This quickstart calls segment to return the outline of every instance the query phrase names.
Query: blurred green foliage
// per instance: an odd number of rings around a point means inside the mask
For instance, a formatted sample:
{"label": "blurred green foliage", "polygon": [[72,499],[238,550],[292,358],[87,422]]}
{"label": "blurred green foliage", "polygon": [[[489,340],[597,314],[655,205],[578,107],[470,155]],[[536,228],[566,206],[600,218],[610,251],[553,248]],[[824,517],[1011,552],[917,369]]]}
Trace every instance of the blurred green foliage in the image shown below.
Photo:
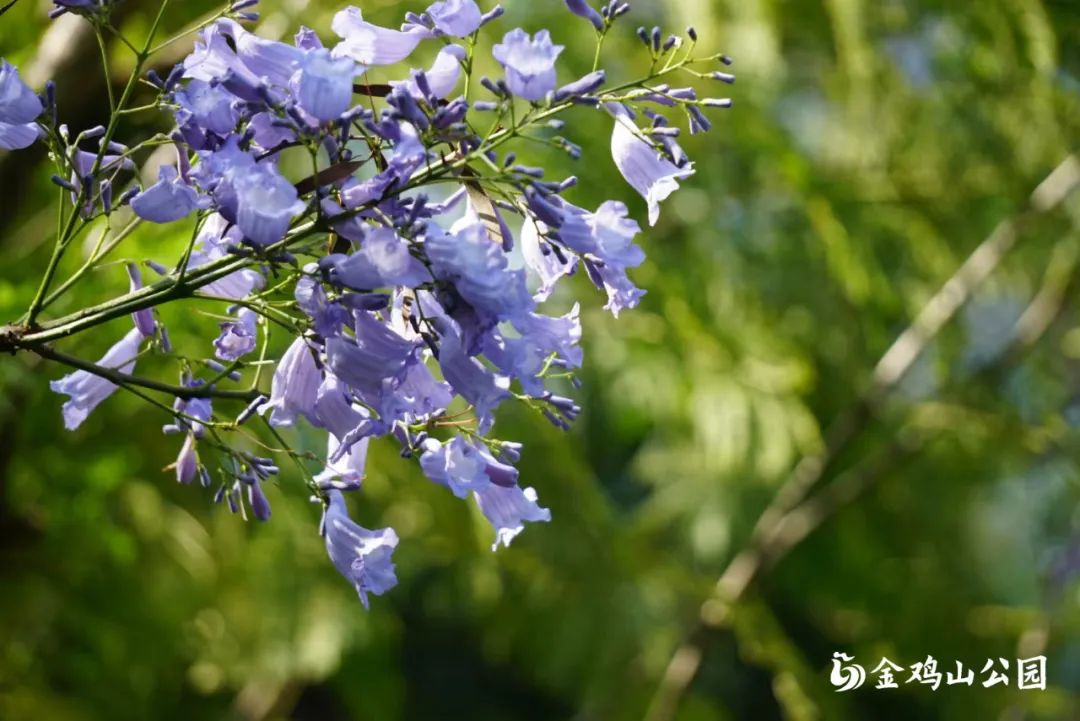
{"label": "blurred green foliage", "polygon": [[[327,560],[316,530],[318,515],[295,474],[270,491],[275,517],[269,525],[244,524],[163,472],[178,443],[158,433],[165,416],[130,396],[116,395],[75,434],[65,433],[48,382],[63,370],[22,356],[0,363],[0,719],[494,719],[619,721],[642,718],[669,658],[760,513],[800,457],[820,451],[824,429],[857,401],[882,353],[983,238],[1024,207],[1028,194],[1080,140],[1080,7],[1066,0],[639,0],[605,50],[613,76],[630,76],[647,64],[632,33],[635,25],[696,26],[706,48],[736,57],[735,109],[718,118],[715,131],[686,143],[699,171],[642,239],[650,259],[634,276],[649,292],[642,307],[615,322],[582,277],[571,294],[584,297],[586,362],[583,419],[568,436],[520,409],[505,414],[499,436],[526,441],[522,477],[554,512],[552,524],[533,526],[507,550],[490,553],[490,530],[474,511],[426,481],[388,445],[374,449],[365,490],[352,506],[361,520],[397,528],[400,586],[365,612]],[[975,375],[1004,349],[1009,328],[1055,266],[1074,276],[1080,208],[1075,200],[1022,226],[1017,247],[923,356],[876,421],[867,421],[837,470],[873,469],[871,490],[830,519],[768,574],[737,608],[732,631],[708,634],[702,667],[677,711],[679,721],[739,719],[1066,719],[1080,716],[1080,472],[1080,304],[1067,293],[1060,316],[1027,354]],[[53,191],[41,156],[0,154],[0,308],[6,321],[24,309],[49,251]],[[933,654],[944,669],[1045,652],[1049,659],[1049,691],[947,687],[835,693],[827,678],[833,651],[850,652],[870,670],[883,655],[908,666]],[[44,0],[22,0],[0,19],[0,52],[26,69],[59,53],[61,95],[64,116],[86,128],[103,119],[96,57],[48,26]],[[584,207],[631,194],[607,157],[609,122],[583,108],[571,116],[567,136],[584,146],[587,160],[541,159],[583,180],[571,199]],[[594,48],[591,29],[556,3],[508,1],[506,19],[483,32],[550,26],[566,49],[561,78],[587,72]],[[284,38],[302,22],[329,36],[329,18],[344,4],[327,0],[263,0],[261,34]],[[187,231],[145,228],[117,256],[169,260]],[[122,265],[93,274],[55,313],[123,292]],[[214,320],[179,311],[165,314],[176,345],[208,343]],[[218,5],[205,0],[172,2],[165,23],[174,32]],[[366,17],[390,25],[420,2],[362,2]],[[127,0],[123,30],[139,37],[157,3]],[[108,328],[64,347],[91,358],[118,333]],[[874,465],[895,438],[923,438],[919,452]],[[150,133],[161,119],[142,117],[127,132]],[[114,80],[123,81],[127,59],[116,46]]]}

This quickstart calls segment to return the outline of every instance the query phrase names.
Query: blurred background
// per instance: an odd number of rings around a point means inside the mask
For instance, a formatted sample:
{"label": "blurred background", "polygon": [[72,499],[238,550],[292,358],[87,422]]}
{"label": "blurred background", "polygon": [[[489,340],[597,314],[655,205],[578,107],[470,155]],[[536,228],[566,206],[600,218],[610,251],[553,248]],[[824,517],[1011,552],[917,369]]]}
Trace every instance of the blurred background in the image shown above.
{"label": "blurred background", "polygon": [[[699,170],[640,240],[650,258],[632,277],[649,292],[640,308],[614,321],[582,277],[553,302],[584,298],[584,416],[568,436],[521,409],[506,407],[497,434],[526,442],[521,474],[554,515],[493,555],[488,524],[385,444],[372,451],[365,491],[351,503],[359,521],[399,530],[398,587],[365,610],[328,561],[317,533],[318,514],[295,472],[269,491],[275,518],[267,525],[245,524],[165,472],[179,441],[160,435],[164,414],[119,393],[74,433],[66,433],[48,383],[64,369],[21,356],[0,361],[0,720],[261,719],[688,721],[739,719],[1080,719],[1080,355],[1080,203],[1051,182],[1060,202],[1032,210],[1028,196],[1076,149],[1080,133],[1080,7],[1072,0],[633,0],[633,13],[610,37],[604,65],[614,78],[637,77],[649,64],[634,35],[635,26],[696,27],[705,50],[733,55],[738,83],[709,89],[736,100],[710,133],[685,143]],[[55,77],[64,119],[80,130],[105,119],[104,83],[92,39],[74,23],[47,23],[47,2],[22,0],[0,19],[0,52],[36,87]],[[0,307],[5,322],[24,310],[50,251],[54,192],[40,151],[0,155]],[[822,490],[732,604],[714,590],[717,580],[752,536],[754,523],[797,467]],[[632,194],[609,160],[609,122],[583,109],[570,116],[566,135],[586,148],[583,162],[543,154],[522,159],[583,180],[569,198],[583,207]],[[877,362],[974,251],[990,252],[987,274],[944,327],[916,344],[922,351],[902,379],[882,385]],[[908,685],[838,694],[828,680],[834,651],[849,653],[869,672],[883,656],[906,667],[933,655],[944,673],[960,661],[978,675],[974,687]],[[592,29],[553,0],[504,0],[508,16],[483,31],[486,48],[510,27],[549,28],[566,47],[559,76],[569,81],[590,69]],[[285,39],[303,22],[330,40],[329,21],[345,0],[262,0],[260,35]],[[93,274],[55,313],[122,293],[127,283],[119,264]],[[119,254],[169,260],[188,231],[145,228]],[[200,347],[216,333],[214,320],[171,310],[164,315],[176,346]],[[1047,655],[1048,690],[1018,691],[1015,658]],[[173,33],[220,5],[207,0],[172,2],[164,24]],[[425,3],[363,0],[366,18],[390,26]],[[124,31],[141,38],[158,3],[129,0],[119,10]],[[121,331],[113,329],[65,343],[65,349],[94,359]],[[1010,660],[1010,683],[983,689],[982,665],[1000,657]],[[123,84],[131,60],[116,46],[110,81]],[[146,113],[124,131],[142,135],[166,126]],[[190,49],[190,38],[161,60],[166,68]]]}

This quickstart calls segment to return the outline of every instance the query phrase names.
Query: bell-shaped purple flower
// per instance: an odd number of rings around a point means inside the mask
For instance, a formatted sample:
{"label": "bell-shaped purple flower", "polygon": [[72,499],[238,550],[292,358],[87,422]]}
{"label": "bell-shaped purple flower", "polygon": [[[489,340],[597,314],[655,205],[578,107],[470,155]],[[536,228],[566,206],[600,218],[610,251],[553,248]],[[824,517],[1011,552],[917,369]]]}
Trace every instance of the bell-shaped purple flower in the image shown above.
{"label": "bell-shaped purple flower", "polygon": [[279,362],[273,378],[270,399],[259,408],[260,414],[271,410],[270,423],[276,426],[292,426],[298,414],[314,418],[314,405],[322,378],[311,349],[303,338],[296,338]]}
{"label": "bell-shaped purple flower", "polygon": [[391,527],[373,531],[363,528],[350,519],[343,495],[339,490],[331,490],[327,492],[328,504],[323,519],[322,530],[329,556],[335,567],[355,588],[364,606],[368,607],[368,593],[381,595],[397,584],[392,555],[398,543],[398,536]]}
{"label": "bell-shaped purple flower", "polygon": [[492,241],[485,227],[479,222],[465,224],[456,234],[450,235],[430,224],[425,248],[436,275],[442,280],[453,283],[458,293],[475,309],[491,317],[502,320],[511,319],[533,308],[533,300],[528,293],[524,271],[510,269],[507,255],[498,244]]}
{"label": "bell-shaped purple flower", "polygon": [[236,128],[239,117],[236,97],[220,85],[200,80],[191,80],[184,88],[177,90],[174,96],[179,108],[175,114],[178,126],[189,136],[188,129],[196,131],[203,137],[207,130],[224,138]]}
{"label": "bell-shaped purple flower", "polygon": [[664,157],[650,144],[622,106],[613,105],[610,109],[616,117],[611,142],[612,155],[616,165],[623,177],[648,203],[649,225],[655,225],[659,217],[660,203],[680,187],[678,181],[694,174],[692,162],[681,168]]}
{"label": "bell-shaped purple flower", "polygon": [[441,319],[447,328],[441,338],[438,361],[444,377],[453,390],[473,406],[477,416],[479,430],[485,433],[493,423],[492,411],[504,400],[510,397],[508,378],[494,373],[480,361],[466,353],[463,347],[460,331],[452,320],[445,316]]}
{"label": "bell-shaped purple flower", "polygon": [[[145,336],[149,337],[153,335],[156,329],[156,322],[154,318],[153,310],[148,308],[133,312],[132,316],[135,327]],[[143,287],[141,273],[137,265],[130,263],[126,265],[129,278],[129,292],[135,292]]]}
{"label": "bell-shaped purple flower", "polygon": [[544,224],[531,217],[526,217],[519,237],[522,255],[527,268],[533,272],[539,281],[539,285],[533,295],[535,301],[542,302],[548,298],[561,278],[574,272],[578,261],[572,254],[565,252],[556,253],[550,246],[545,247],[539,233],[548,229]]}
{"label": "bell-shaped purple flower", "polygon": [[269,245],[282,239],[295,216],[304,210],[305,204],[299,198],[295,187],[287,180],[269,166],[258,165],[250,172],[237,174],[233,183],[237,204],[236,223],[246,238],[259,245]]}
{"label": "bell-shaped purple flower", "polygon": [[257,342],[257,323],[258,313],[248,308],[241,308],[237,313],[237,320],[220,323],[221,332],[218,338],[214,340],[215,356],[219,359],[230,362],[234,362],[255,349]]}
{"label": "bell-shaped purple flower", "polygon": [[390,228],[380,227],[365,233],[360,249],[334,266],[331,278],[333,282],[355,290],[371,290],[379,288],[399,286],[414,287],[431,280],[431,275],[424,265],[410,253],[409,245]]}
{"label": "bell-shaped purple flower", "polygon": [[[113,382],[84,370],[79,370],[49,383],[54,392],[69,396],[69,400],[62,405],[65,427],[69,430],[76,430],[92,411],[119,387]],[[143,333],[137,328],[133,328],[98,361],[97,365],[127,375],[131,374],[135,366],[135,360],[144,337]]]}
{"label": "bell-shaped purple flower", "polygon": [[474,0],[441,0],[432,4],[427,10],[427,15],[431,18],[439,32],[452,37],[465,37],[470,35],[480,27],[483,19],[482,13]]}
{"label": "bell-shaped purple flower", "polygon": [[175,222],[185,217],[198,208],[206,207],[209,203],[209,199],[201,198],[195,189],[178,177],[177,169],[170,165],[163,165],[159,170],[159,181],[135,196],[131,202],[132,210],[142,219],[159,224]]}
{"label": "bell-shaped purple flower", "polygon": [[40,130],[34,122],[43,110],[42,102],[21,79],[17,68],[5,60],[0,59],[0,149],[11,150],[21,149],[29,146],[40,136]]}
{"label": "bell-shaped purple flower", "polygon": [[547,30],[540,31],[533,37],[520,28],[511,31],[504,36],[503,43],[493,46],[493,56],[506,70],[506,81],[512,93],[517,96],[530,101],[539,101],[555,89],[557,80],[555,66],[555,61],[564,48],[553,44]]}
{"label": "bell-shaped purple flower", "polygon": [[196,448],[196,441],[194,433],[190,432],[186,434],[185,439],[174,465],[177,481],[184,485],[190,484],[194,479],[198,472],[198,456]]}
{"label": "bell-shaped purple flower", "polygon": [[[237,245],[241,237],[238,229],[219,214],[213,214],[206,219],[198,236],[187,267],[192,269],[227,256],[229,247]],[[251,269],[242,269],[202,287],[200,293],[208,296],[237,300],[245,298],[253,291],[262,287],[265,279],[259,272]]]}
{"label": "bell-shaped purple flower", "polygon": [[374,25],[364,20],[360,9],[351,6],[335,14],[331,25],[333,32],[344,39],[334,48],[334,55],[350,57],[357,62],[365,66],[393,64],[407,58],[422,40],[432,36],[431,31],[426,28],[411,26],[404,31],[399,31]]}
{"label": "bell-shaped purple flower", "polygon": [[496,550],[500,544],[508,547],[513,539],[523,531],[525,522],[548,522],[551,518],[550,510],[539,507],[537,494],[533,488],[522,488],[516,485],[506,486],[491,484],[481,491],[475,492],[476,501],[481,511],[495,529],[497,534],[491,550]]}
{"label": "bell-shaped purple flower", "polygon": [[301,109],[320,121],[328,121],[335,120],[349,110],[352,105],[353,93],[353,82],[357,70],[355,61],[347,57],[333,58],[329,50],[317,49],[306,53],[299,62],[299,69],[290,81]]}
{"label": "bell-shaped purple flower", "polygon": [[[450,45],[440,50],[435,60],[430,68],[424,72],[428,87],[434,97],[441,99],[447,97],[452,94],[459,80],[461,71],[461,63],[466,57],[466,52],[464,48],[458,45]],[[393,86],[404,85],[410,94],[416,99],[425,99],[424,93],[420,90],[415,79],[404,81],[390,81]]]}
{"label": "bell-shaped purple flower", "polygon": [[486,448],[460,436],[456,436],[448,442],[443,443],[435,439],[427,439],[423,444],[424,451],[420,459],[420,464],[426,475],[433,481],[447,487],[459,498],[466,498],[470,492],[482,492],[492,483],[507,487],[516,485],[518,470],[495,459]]}
{"label": "bell-shaped purple flower", "polygon": [[378,393],[384,380],[396,381],[404,374],[407,365],[413,358],[417,347],[416,343],[404,338],[387,325],[366,312],[356,312],[355,317],[355,340],[339,336],[327,339],[326,346],[327,365],[342,380],[357,391],[371,394]]}

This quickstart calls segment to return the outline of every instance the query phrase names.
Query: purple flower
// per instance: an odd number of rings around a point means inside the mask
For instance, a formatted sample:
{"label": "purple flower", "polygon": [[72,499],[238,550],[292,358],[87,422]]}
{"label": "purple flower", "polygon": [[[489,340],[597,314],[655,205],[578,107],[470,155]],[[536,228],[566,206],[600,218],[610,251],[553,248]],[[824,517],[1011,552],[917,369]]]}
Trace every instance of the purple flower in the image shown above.
{"label": "purple flower", "polygon": [[[69,430],[76,430],[93,410],[119,387],[107,379],[83,370],[79,370],[49,383],[54,392],[69,396],[69,400],[64,403],[63,412],[65,427]],[[135,366],[135,360],[144,337],[143,333],[137,328],[133,328],[98,361],[97,365],[127,375],[131,374]]]}
{"label": "purple flower", "polygon": [[476,31],[482,23],[482,13],[474,0],[442,0],[432,4],[427,10],[427,14],[433,21],[437,30],[442,33],[454,37],[466,37]]}
{"label": "purple flower", "polygon": [[584,0],[565,0],[568,9],[574,14],[589,20],[598,31],[604,29],[604,22],[602,16]]}
{"label": "purple flower", "polygon": [[[433,97],[440,98],[445,98],[453,92],[458,82],[461,71],[461,62],[466,58],[466,52],[464,48],[458,45],[450,45],[440,50],[435,60],[430,68],[423,73]],[[404,81],[391,81],[391,85],[395,86],[404,85],[410,94],[416,99],[424,99],[424,95],[419,88],[415,79]]]}
{"label": "purple flower", "polygon": [[681,168],[659,154],[636,126],[624,107],[612,104],[609,108],[615,117],[615,124],[611,142],[612,155],[616,165],[625,179],[647,202],[650,225],[656,225],[660,212],[660,203],[680,187],[678,181],[694,174],[692,162]]}
{"label": "purple flower", "polygon": [[329,121],[338,118],[351,107],[353,95],[353,80],[356,74],[356,63],[349,58],[333,58],[327,49],[316,49],[305,54],[299,65],[299,69],[291,82],[297,102],[304,111],[320,121]]}
{"label": "purple flower", "polygon": [[327,364],[334,373],[352,388],[369,395],[377,395],[382,389],[383,381],[394,381],[400,379],[404,373],[407,365],[413,358],[417,347],[415,342],[406,339],[368,312],[355,312],[355,340],[340,336],[327,339],[326,346]]}
{"label": "purple flower", "polygon": [[135,196],[131,202],[132,209],[141,219],[160,224],[174,222],[185,217],[195,210],[208,205],[208,199],[201,198],[196,190],[178,177],[177,169],[170,165],[163,165],[159,170],[159,178],[158,182]]}
{"label": "purple flower", "polygon": [[195,477],[198,471],[198,458],[194,433],[188,432],[174,465],[178,482],[185,485],[190,484]]}
{"label": "purple flower", "polygon": [[237,320],[226,322],[220,324],[221,332],[218,338],[214,340],[215,356],[222,360],[232,362],[237,360],[255,349],[257,340],[256,324],[258,316],[254,311],[247,308],[241,308],[237,314]]}
{"label": "purple flower", "polygon": [[22,82],[17,68],[5,60],[0,59],[0,149],[15,150],[27,147],[39,138],[40,131],[34,121],[43,112],[43,106],[40,100],[29,87]]}
{"label": "purple flower", "polygon": [[466,353],[457,324],[445,314],[425,291],[420,295],[428,316],[437,316],[442,326],[438,360],[444,377],[454,391],[474,407],[478,420],[478,427],[481,432],[486,432],[493,424],[492,411],[504,400],[510,397],[509,388],[509,379],[494,373],[478,360]]}
{"label": "purple flower", "polygon": [[297,415],[304,415],[310,419],[314,417],[314,405],[322,377],[311,349],[302,337],[295,339],[279,362],[273,378],[270,399],[258,409],[261,414],[271,409],[270,424],[277,426],[290,426],[294,424]]}
{"label": "purple flower", "polygon": [[[153,309],[146,308],[132,313],[133,322],[135,326],[144,336],[149,337],[153,335],[156,329],[156,323],[153,313]],[[140,269],[134,264],[130,262],[127,266],[127,270],[129,277],[129,292],[134,292],[142,288],[143,284]]]}
{"label": "purple flower", "polygon": [[369,438],[364,437],[349,445],[348,450],[335,459],[342,443],[353,432],[365,422],[369,414],[353,405],[345,385],[331,373],[327,373],[319,389],[315,405],[315,416],[318,424],[328,429],[327,465],[314,479],[323,488],[358,488],[364,476]]}
{"label": "purple flower", "polygon": [[359,250],[335,265],[331,277],[334,282],[355,290],[370,290],[383,287],[402,286],[414,287],[431,280],[431,275],[422,263],[410,253],[409,245],[390,228],[378,228],[365,234]]}
{"label": "purple flower", "polygon": [[237,202],[236,224],[248,239],[259,245],[268,245],[283,239],[294,217],[305,209],[305,203],[299,199],[296,188],[269,165],[260,165],[253,166],[248,172],[238,172],[232,183]]}
{"label": "purple flower", "polygon": [[426,475],[433,481],[447,487],[459,498],[466,498],[469,492],[483,492],[491,483],[508,487],[516,484],[518,473],[516,469],[495,459],[487,449],[460,436],[456,436],[445,444],[435,439],[428,439],[424,444],[424,451],[420,459],[420,464]]}
{"label": "purple flower", "polygon": [[262,102],[264,97],[259,88],[264,84],[262,79],[241,60],[235,48],[237,44],[234,30],[237,26],[231,21],[222,20],[202,30],[192,52],[184,60],[184,77],[212,84],[220,84],[236,97],[253,102]]}
{"label": "purple flower", "polygon": [[278,88],[285,88],[305,55],[305,51],[285,43],[265,39],[246,30],[235,21],[224,19],[218,21],[226,34],[233,38],[236,48],[236,53],[248,70],[271,86]]}
{"label": "purple flower", "polygon": [[493,46],[493,56],[505,68],[507,84],[513,94],[530,101],[540,101],[550,92],[555,89],[556,81],[555,61],[564,48],[553,44],[547,30],[542,30],[532,37],[520,28],[511,31],[504,36],[503,43]]}
{"label": "purple flower", "polygon": [[334,33],[344,39],[334,50],[335,56],[348,56],[363,65],[383,65],[396,63],[408,57],[422,40],[431,37],[431,30],[417,26],[411,26],[404,31],[398,31],[374,25],[363,20],[362,14],[359,8],[351,6],[335,14],[331,26]]}
{"label": "purple flower", "polygon": [[342,493],[336,489],[327,492],[328,504],[324,514],[322,529],[329,557],[337,569],[355,588],[364,606],[368,607],[368,593],[381,595],[397,584],[392,555],[399,538],[391,527],[374,531],[363,528],[350,519]]}
{"label": "purple flower", "polygon": [[[239,230],[233,226],[221,214],[213,214],[207,218],[198,236],[187,267],[192,269],[227,256],[229,247],[237,245],[240,239]],[[257,271],[250,269],[242,269],[202,287],[200,293],[209,296],[237,300],[247,297],[254,290],[261,288],[265,280]]]}
{"label": "purple flower", "polygon": [[457,291],[474,309],[500,320],[510,319],[533,308],[533,301],[528,293],[523,270],[510,270],[507,256],[500,246],[492,241],[483,225],[477,222],[466,224],[452,236],[430,224],[425,249],[436,274],[441,280],[453,283]]}
{"label": "purple flower", "polygon": [[535,273],[539,281],[539,286],[533,296],[535,301],[542,302],[550,296],[560,278],[574,273],[578,260],[571,254],[565,252],[560,255],[551,249],[550,245],[546,246],[541,245],[540,232],[547,232],[547,226],[531,217],[525,217],[520,236],[521,251],[527,267]]}
{"label": "purple flower", "polygon": [[[175,100],[180,107],[174,114],[178,125],[185,133],[185,137],[191,136],[191,131],[195,131],[200,136],[204,136],[207,130],[223,138],[235,130],[239,117],[236,105],[236,97],[221,86],[201,80],[191,80],[186,86],[175,93]],[[204,142],[202,137],[189,137],[189,142],[195,142],[200,148]]]}
{"label": "purple flower", "polygon": [[496,550],[500,543],[508,547],[513,539],[524,530],[524,522],[548,522],[551,518],[550,510],[538,506],[536,491],[532,488],[521,488],[517,485],[507,486],[492,484],[474,494],[479,508],[495,529],[496,538],[491,549]]}

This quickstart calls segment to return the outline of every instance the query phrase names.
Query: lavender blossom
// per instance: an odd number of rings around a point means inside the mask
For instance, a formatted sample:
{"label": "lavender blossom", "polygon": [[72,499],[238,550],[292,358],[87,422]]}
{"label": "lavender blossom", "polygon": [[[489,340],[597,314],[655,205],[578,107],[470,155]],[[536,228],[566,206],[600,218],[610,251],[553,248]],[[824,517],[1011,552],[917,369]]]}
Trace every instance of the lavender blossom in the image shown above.
{"label": "lavender blossom", "polygon": [[404,31],[398,31],[374,25],[365,21],[359,8],[351,6],[336,13],[332,21],[332,31],[344,39],[333,51],[336,56],[348,56],[362,65],[384,65],[396,63],[409,57],[421,41],[432,36],[431,30],[413,25]]}
{"label": "lavender blossom", "polygon": [[650,225],[655,225],[659,217],[660,203],[680,187],[678,181],[692,175],[694,171],[692,162],[681,168],[665,158],[660,156],[633,122],[625,108],[616,105],[611,108],[615,121],[611,142],[611,152],[616,165],[626,181],[647,201]]}
{"label": "lavender blossom", "polygon": [[318,389],[322,379],[311,349],[303,338],[296,338],[280,361],[273,377],[270,399],[259,408],[260,415],[271,410],[270,423],[276,426],[292,426],[299,415],[314,417],[314,406]]}
{"label": "lavender blossom", "polygon": [[403,286],[414,287],[431,280],[431,275],[422,263],[410,253],[408,244],[388,228],[379,228],[366,234],[358,251],[334,265],[331,277],[334,282],[355,290],[371,290],[384,287]]}
{"label": "lavender blossom", "polygon": [[441,0],[434,3],[428,8],[427,13],[434,23],[436,30],[443,34],[453,37],[466,37],[476,31],[480,26],[483,20],[481,11],[474,0]]}
{"label": "lavender blossom", "polygon": [[392,554],[398,543],[398,536],[391,527],[374,531],[363,528],[349,518],[344,498],[339,490],[331,490],[327,492],[328,503],[323,517],[322,531],[330,559],[341,575],[353,584],[364,607],[368,607],[368,593],[381,595],[397,584]]}
{"label": "lavender blossom", "polygon": [[22,82],[17,68],[5,60],[0,59],[0,149],[11,150],[23,149],[37,140],[41,132],[34,122],[44,109],[40,100],[29,87]]}
{"label": "lavender blossom", "polygon": [[466,498],[470,492],[483,492],[491,483],[508,487],[516,484],[518,473],[516,469],[498,461],[485,449],[457,435],[446,444],[433,439],[425,441],[423,454],[420,459],[420,464],[426,475],[433,481],[447,487],[459,498]]}
{"label": "lavender blossom", "polygon": [[[154,318],[153,309],[146,308],[135,312],[131,315],[135,326],[146,338],[154,335],[157,324]],[[137,265],[130,263],[126,265],[129,278],[129,291],[133,293],[141,289],[143,285],[141,273]]]}
{"label": "lavender blossom", "polygon": [[557,81],[555,67],[555,61],[565,47],[552,44],[549,32],[544,29],[532,37],[522,29],[515,29],[505,35],[502,43],[493,46],[493,57],[505,68],[507,84],[514,95],[530,101],[540,101],[550,92],[554,90]]}
{"label": "lavender blossom", "polygon": [[353,90],[353,78],[357,74],[355,62],[348,58],[333,58],[327,49],[318,49],[306,53],[299,62],[299,68],[291,81],[297,101],[302,109],[320,121],[332,121],[344,114],[352,106]]}
{"label": "lavender blossom", "polygon": [[538,498],[534,488],[521,488],[516,485],[508,487],[492,484],[481,491],[475,492],[474,496],[481,511],[495,529],[497,535],[491,549],[496,551],[500,544],[509,547],[511,541],[523,531],[525,522],[547,522],[551,520],[550,510],[540,507],[537,502]]}
{"label": "lavender blossom", "polygon": [[159,179],[157,183],[138,194],[131,201],[132,210],[142,219],[159,224],[174,222],[185,217],[198,208],[206,207],[209,203],[209,199],[201,198],[196,190],[180,179],[176,167],[164,164],[159,170]]}
{"label": "lavender blossom", "polygon": [[[79,370],[49,383],[54,392],[69,396],[69,400],[64,403],[63,412],[65,427],[69,430],[76,430],[95,408],[112,394],[118,387],[112,381],[84,370]],[[133,328],[104,355],[96,364],[101,367],[129,376],[134,371],[136,357],[144,337],[143,333],[137,328]]]}
{"label": "lavender blossom", "polygon": [[257,332],[256,325],[258,317],[257,313],[247,308],[241,308],[237,313],[237,320],[226,322],[220,324],[221,332],[213,344],[215,349],[215,356],[224,361],[235,362],[255,349],[257,341]]}

